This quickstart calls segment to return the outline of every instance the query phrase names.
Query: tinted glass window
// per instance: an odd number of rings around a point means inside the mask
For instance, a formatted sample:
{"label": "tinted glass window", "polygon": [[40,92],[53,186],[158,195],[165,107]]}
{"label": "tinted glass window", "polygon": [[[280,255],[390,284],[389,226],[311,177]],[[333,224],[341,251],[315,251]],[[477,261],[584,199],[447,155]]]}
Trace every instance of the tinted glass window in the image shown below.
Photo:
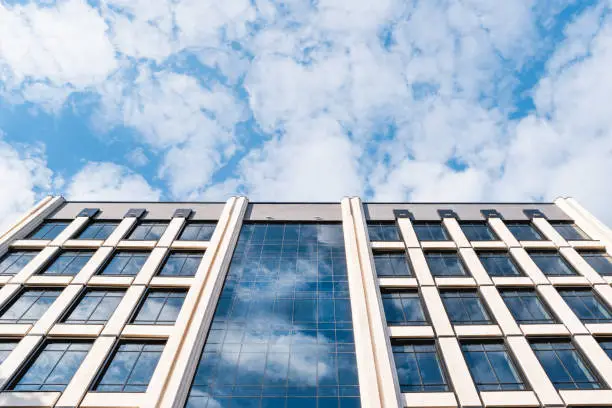
{"label": "tinted glass window", "polygon": [[392,222],[368,222],[367,229],[368,227],[368,233],[371,241],[401,241],[399,230],[396,223]]}
{"label": "tinted glass window", "polygon": [[69,383],[85,358],[91,346],[90,342],[55,341],[48,341],[35,358],[9,388],[10,390],[21,391],[63,391]]}
{"label": "tinted glass window", "polygon": [[51,305],[63,290],[57,289],[47,289],[41,288],[39,289],[26,289],[12,302],[4,309],[0,315],[0,323],[35,323],[41,317],[43,313],[47,311]]}
{"label": "tinted glass window", "polygon": [[161,276],[194,276],[201,262],[204,253],[194,252],[182,252],[174,251],[167,257],[158,275]]}
{"label": "tinted glass window", "polygon": [[80,271],[90,259],[93,254],[93,251],[62,251],[59,256],[54,259],[52,263],[47,266],[41,273],[43,275],[65,275],[74,276],[80,272]]}
{"label": "tinted glass window", "polygon": [[555,229],[564,239],[568,240],[586,240],[590,239],[588,235],[581,229],[577,225],[570,223],[551,223]]}
{"label": "tinted glass window", "polygon": [[93,221],[84,229],[78,237],[78,239],[83,239],[104,240],[108,238],[118,225],[118,222],[110,221]]}
{"label": "tinted glass window", "polygon": [[576,275],[576,273],[570,265],[563,259],[559,253],[553,252],[530,252],[531,257],[541,271],[548,276],[561,276]]}
{"label": "tinted glass window", "polygon": [[426,222],[424,223],[414,223],[413,226],[418,239],[421,241],[444,241],[449,240],[446,230],[441,222]]}
{"label": "tinted glass window", "polygon": [[121,301],[125,292],[120,290],[88,289],[80,299],[75,307],[71,311],[64,320],[65,323],[84,324],[102,324],[106,323]]}
{"label": "tinted glass window", "polygon": [[437,352],[435,343],[431,342],[392,342],[392,348],[401,392],[440,392],[449,391],[448,383]]}
{"label": "tinted glass window", "polygon": [[221,406],[304,407],[359,407],[359,393],[342,226],[337,224],[256,223],[243,226],[191,388],[187,407]]}
{"label": "tinted glass window", "polygon": [[424,325],[428,324],[418,292],[414,291],[386,291],[382,293],[382,300],[385,313],[386,319],[388,325]]}
{"label": "tinted glass window", "polygon": [[195,241],[209,241],[213,234],[217,223],[189,222],[188,223],[183,230],[178,239],[180,240]]}
{"label": "tinted glass window", "polygon": [[157,365],[165,344],[160,342],[140,342],[122,341],[118,345],[109,363],[100,376],[93,388],[94,391],[101,392],[146,392],[148,385]]}
{"label": "tinted glass window", "polygon": [[168,224],[165,222],[141,222],[136,226],[127,239],[130,240],[147,240],[156,241],[160,239],[164,232]]}
{"label": "tinted glass window", "polygon": [[4,362],[9,355],[16,346],[18,342],[16,341],[5,340],[1,340],[0,343],[0,365]]}
{"label": "tinted glass window", "polygon": [[52,240],[58,236],[70,223],[69,221],[46,221],[36,230],[28,237],[29,239]]}
{"label": "tinted glass window", "polygon": [[611,359],[612,359],[612,340],[601,340],[599,343],[602,348]]}
{"label": "tinted glass window", "polygon": [[556,323],[554,318],[544,305],[534,290],[503,290],[501,295],[516,321],[520,324],[541,324]]}
{"label": "tinted glass window", "polygon": [[406,254],[402,252],[403,253],[374,253],[374,262],[377,275],[381,277],[390,276],[411,276],[412,274],[409,266],[409,262]]}
{"label": "tinted glass window", "polygon": [[581,252],[581,254],[586,261],[592,268],[600,274],[606,276],[612,276],[612,258],[607,253],[603,252]]}
{"label": "tinted glass window", "polygon": [[588,289],[584,290],[559,289],[559,293],[577,316],[583,321],[587,323],[607,323],[612,322],[612,314],[608,308],[596,297],[592,290]]}
{"label": "tinted glass window", "polygon": [[461,347],[471,374],[479,391],[505,391],[522,390],[526,389],[525,385],[520,376],[517,369],[508,352],[504,344],[500,342],[489,342],[485,343],[465,343]]}
{"label": "tinted glass window", "polygon": [[105,266],[100,273],[102,275],[113,275],[134,276],[138,274],[149,256],[149,252],[125,251],[116,251],[109,262]]}
{"label": "tinted glass window", "polygon": [[567,341],[541,341],[532,343],[532,347],[541,364],[549,377],[557,389],[601,389],[602,385],[580,354],[576,350],[571,342]]}
{"label": "tinted glass window", "polygon": [[457,253],[455,252],[427,252],[425,255],[430,271],[434,277],[457,276],[467,276],[466,270]]}
{"label": "tinted glass window", "polygon": [[537,229],[530,223],[506,223],[507,227],[517,240],[522,241],[536,241],[544,239]]}
{"label": "tinted glass window", "polygon": [[487,223],[461,223],[461,227],[464,233],[468,240],[473,241],[488,241],[497,240],[497,237],[489,227]]}
{"label": "tinted glass window", "polygon": [[168,290],[150,290],[147,294],[144,301],[140,307],[131,323],[138,324],[163,325],[170,325],[174,324],[182,306],[186,295],[186,291]]}
{"label": "tinted glass window", "polygon": [[479,296],[476,291],[443,291],[441,295],[445,308],[452,324],[490,324],[492,322]]}
{"label": "tinted glass window", "polygon": [[494,277],[513,276],[520,276],[521,274],[518,268],[508,253],[498,252],[480,252],[478,255],[481,262],[489,275]]}
{"label": "tinted glass window", "polygon": [[16,251],[11,251],[4,255],[0,260],[0,275],[9,276],[15,275],[29,263],[40,251],[32,251],[14,250]]}

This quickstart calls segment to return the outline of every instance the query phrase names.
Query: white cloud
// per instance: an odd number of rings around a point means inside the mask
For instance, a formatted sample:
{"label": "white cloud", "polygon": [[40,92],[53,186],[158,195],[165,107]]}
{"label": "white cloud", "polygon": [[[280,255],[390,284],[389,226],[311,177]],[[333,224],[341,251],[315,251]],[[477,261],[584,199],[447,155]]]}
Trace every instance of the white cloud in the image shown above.
{"label": "white cloud", "polygon": [[130,151],[126,156],[126,158],[133,166],[140,167],[144,166],[149,163],[149,159],[146,154],[143,148],[139,147]]}

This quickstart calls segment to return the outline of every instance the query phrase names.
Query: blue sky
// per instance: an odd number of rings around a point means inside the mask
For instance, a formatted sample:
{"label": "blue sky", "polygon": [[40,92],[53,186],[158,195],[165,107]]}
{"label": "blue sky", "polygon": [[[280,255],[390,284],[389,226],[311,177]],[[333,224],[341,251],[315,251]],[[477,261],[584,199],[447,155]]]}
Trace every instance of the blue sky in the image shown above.
{"label": "blue sky", "polygon": [[224,2],[204,0],[0,0],[0,196],[0,216],[6,223],[46,194],[61,194],[73,199],[222,200],[233,194],[245,194],[254,200],[338,200],[345,195],[360,195],[370,200],[460,201],[551,200],[558,196],[573,196],[606,221],[612,221],[610,174],[612,170],[612,117],[608,109],[612,86],[612,19],[609,1],[515,0],[507,3],[484,0],[441,1],[375,0],[235,0]]}

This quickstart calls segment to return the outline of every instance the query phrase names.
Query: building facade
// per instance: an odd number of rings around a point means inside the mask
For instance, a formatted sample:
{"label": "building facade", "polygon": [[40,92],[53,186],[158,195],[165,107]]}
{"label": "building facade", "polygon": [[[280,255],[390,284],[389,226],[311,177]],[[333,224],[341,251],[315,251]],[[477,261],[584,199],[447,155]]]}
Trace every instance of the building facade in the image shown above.
{"label": "building facade", "polygon": [[438,407],[599,407],[612,405],[612,231],[572,199],[559,198],[553,203],[364,203],[358,198],[345,198],[339,203],[249,203],[246,197],[233,197],[224,203],[75,202],[48,196],[0,236],[0,406],[19,407],[275,408]]}

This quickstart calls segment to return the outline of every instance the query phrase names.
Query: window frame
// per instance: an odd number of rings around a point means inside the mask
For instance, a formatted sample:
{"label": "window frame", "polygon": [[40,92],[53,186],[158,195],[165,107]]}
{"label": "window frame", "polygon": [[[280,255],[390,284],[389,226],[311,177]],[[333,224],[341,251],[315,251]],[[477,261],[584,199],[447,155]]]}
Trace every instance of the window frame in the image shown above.
{"label": "window frame", "polygon": [[[423,221],[419,222],[413,222],[412,224],[415,234],[417,237],[418,241],[431,242],[442,242],[451,241],[450,235],[447,230],[442,221]],[[417,231],[417,227],[423,227],[427,228],[428,232],[433,227],[439,227],[442,232],[444,239],[422,239]]]}
{"label": "window frame", "polygon": [[[210,242],[218,225],[218,221],[193,220],[186,220],[181,230],[177,236],[176,241],[191,242]],[[197,240],[199,239],[191,240],[181,238],[188,228],[195,225],[200,225],[200,229],[196,237],[200,234],[202,227],[206,225],[212,225],[213,227],[211,235],[208,240]]]}
{"label": "window frame", "polygon": [[[110,220],[92,219],[79,231],[78,235],[76,235],[74,239],[79,240],[100,240],[105,241],[113,233],[120,224],[121,220]],[[96,237],[99,231],[93,237],[87,238],[83,238],[82,235],[90,228],[97,224],[114,224],[114,228],[106,237],[102,238]]]}
{"label": "window frame", "polygon": [[[403,240],[400,228],[396,220],[392,221],[383,221],[367,220],[366,223],[366,227],[368,234],[368,238],[370,242],[402,242]],[[397,234],[397,239],[390,240],[386,239],[379,240],[377,239],[372,239],[371,229],[376,228],[383,228],[378,234],[384,235],[384,227],[386,228],[392,226],[394,227]]]}
{"label": "window frame", "polygon": [[[592,288],[576,287],[562,287],[557,289],[557,291],[567,305],[581,322],[588,324],[612,323],[612,309]],[[610,314],[610,318],[605,319],[595,318],[594,319],[581,317],[577,313],[571,305],[563,294],[567,292],[578,292],[587,293],[604,309]],[[567,295],[565,296],[577,297],[582,300],[582,296],[578,295]]]}
{"label": "window frame", "polygon": [[[471,377],[476,387],[479,392],[490,392],[525,391],[531,390],[530,385],[522,371],[516,359],[511,350],[506,343],[504,339],[468,339],[466,340],[460,341],[460,345],[463,357],[466,362]],[[516,373],[517,380],[519,380],[522,387],[514,389],[487,389],[481,388],[474,377],[470,364],[465,354],[467,351],[462,348],[467,345],[485,345],[488,344],[502,345],[510,365]],[[483,350],[482,352],[493,371],[493,375],[497,378],[498,376],[493,363],[491,361],[487,353],[487,350]],[[498,383],[499,387],[503,385],[503,383]]]}
{"label": "window frame", "polygon": [[[550,224],[554,229],[561,237],[567,241],[592,241],[593,239],[581,228],[573,221],[551,221]],[[563,232],[560,232],[565,229],[562,227],[571,227],[575,233],[577,233],[581,238],[567,238]],[[561,230],[559,228],[557,227],[561,227]]]}
{"label": "window frame", "polygon": [[[381,278],[406,277],[415,277],[414,272],[411,260],[407,251],[406,250],[400,251],[391,251],[388,250],[384,251],[373,251],[373,257],[374,271],[377,277]],[[407,274],[397,275],[394,274],[390,275],[388,274],[380,275],[377,267],[376,266],[376,258],[379,257],[379,259],[383,257],[390,256],[394,258],[402,257],[404,259],[406,266]]]}
{"label": "window frame", "polygon": [[[578,252],[579,254],[590,267],[597,273],[602,276],[612,276],[612,256],[604,250],[586,250]],[[589,260],[589,258],[603,258],[607,260],[610,265],[610,272],[608,273],[602,272],[593,266]]]}
{"label": "window frame", "polygon": [[385,320],[388,326],[400,326],[404,327],[409,326],[415,327],[416,326],[420,327],[425,326],[432,326],[431,318],[420,291],[418,288],[381,288],[381,302],[385,299],[382,297],[386,294],[408,293],[416,295],[419,304],[424,317],[424,319],[422,323],[405,322],[400,324],[389,324],[383,302],[383,312]]}
{"label": "window frame", "polygon": [[[163,287],[155,287],[153,288],[148,288],[141,297],[137,305],[134,309],[129,319],[127,324],[142,326],[161,326],[172,327],[176,324],[176,320],[180,314],[184,305],[185,300],[188,294],[189,290],[188,288]],[[136,319],[144,306],[150,294],[155,292],[163,292],[180,293],[184,294],[181,306],[173,323],[159,323],[157,319],[163,310],[164,307],[170,297],[168,295],[165,299],[164,305],[160,310],[160,312],[157,316],[155,321],[136,322]]]}
{"label": "window frame", "polygon": [[[402,346],[409,345],[432,345],[434,349],[433,353],[435,356],[439,366],[442,379],[446,382],[442,385],[447,389],[436,391],[427,391],[422,389],[411,391],[400,390],[403,393],[430,393],[453,392],[453,388],[450,379],[449,371],[447,367],[444,359],[441,354],[439,345],[436,338],[426,339],[400,338],[395,339],[391,339],[391,352],[393,359],[393,365],[394,373],[398,381],[398,384],[401,390],[402,385],[398,372],[398,366],[395,357],[395,352],[392,350],[394,345]],[[418,371],[419,377],[422,378],[420,370]],[[414,351],[413,354],[417,354]]]}
{"label": "window frame", "polygon": [[[452,288],[439,290],[440,297],[446,314],[452,326],[464,326],[487,325],[485,326],[494,325],[498,325],[498,324],[479,290],[478,289]],[[480,304],[488,320],[487,321],[479,320],[472,320],[471,317],[469,322],[464,321],[458,322],[453,321],[446,304],[444,300],[444,293],[474,294]],[[457,296],[455,297],[463,298],[463,296]],[[467,310],[463,304],[462,306]]]}
{"label": "window frame", "polygon": [[[33,231],[26,235],[25,239],[29,240],[33,240],[40,241],[48,240],[52,241],[64,231],[74,220],[62,219],[44,219]],[[38,238],[34,237],[37,233],[47,225],[52,224],[60,224],[65,223],[66,224],[63,229],[51,238],[47,237],[47,234],[43,235],[43,237]]]}
{"label": "window frame", "polygon": [[[184,278],[194,278],[201,263],[206,252],[205,250],[188,250],[178,249],[176,250],[170,249],[166,254],[164,258],[160,263],[156,271],[154,276],[159,277]],[[162,274],[162,273],[168,262],[174,254],[179,254],[200,255],[200,262],[194,271],[193,275],[179,275],[181,274],[174,275]],[[186,260],[183,263],[179,272],[181,272],[185,266]]]}
{"label": "window frame", "polygon": [[[477,251],[476,253],[481,264],[487,273],[491,277],[522,277],[527,276],[523,270],[517,262],[509,251],[501,250],[503,251],[486,250],[481,251]],[[507,274],[497,275],[492,274],[487,268],[482,260],[481,256],[491,256],[504,257],[508,259],[510,263],[514,268],[518,274],[506,275]]]}
{"label": "window frame", "polygon": [[[465,263],[461,255],[458,250],[429,250],[424,252],[424,256],[429,270],[433,278],[462,277],[468,278],[472,276],[469,269]],[[445,255],[441,257],[449,255],[454,255],[457,259],[459,264],[464,272],[464,274],[458,275],[459,274],[444,275],[446,274],[439,275],[435,274],[431,267],[429,259],[429,255]]]}
{"label": "window frame", "polygon": [[[532,251],[527,251],[530,258],[536,265],[539,270],[547,277],[560,277],[577,276],[581,276],[577,271],[565,258],[558,250],[530,250]],[[542,256],[545,255],[550,255],[555,256],[560,259],[570,272],[573,272],[570,274],[550,274],[541,268],[534,258],[533,254]]]}
{"label": "window frame", "polygon": [[[125,288],[111,287],[85,286],[79,293],[58,319],[58,323],[74,325],[105,325],[112,318],[114,311],[110,313],[106,321],[92,323],[88,320],[83,322],[73,322],[67,321],[68,317],[78,308],[83,299],[87,296],[88,292],[99,291],[122,293],[118,306],[124,298],[127,291]],[[96,311],[100,303],[98,303],[92,314]]]}
{"label": "window frame", "polygon": [[[130,277],[134,277],[138,275],[148,260],[151,254],[152,250],[144,250],[120,249],[114,248],[113,252],[107,258],[103,264],[99,267],[94,276],[124,277],[125,276]],[[127,253],[131,254],[138,253],[146,254],[147,255],[142,265],[137,273],[133,275],[123,274],[114,274],[104,273],[108,266],[117,255],[117,254]],[[121,270],[123,271],[127,267],[127,263]]]}
{"label": "window frame", "polygon": [[[3,270],[0,270],[0,276],[14,276],[26,267],[41,251],[37,249],[10,249],[0,257],[0,268],[2,265],[2,263],[12,255],[18,253],[20,253],[19,257],[9,265]],[[34,254],[34,256],[18,271],[13,274],[3,273],[13,267],[24,255],[29,253]]]}
{"label": "window frame", "polygon": [[[18,342],[22,339],[16,338],[6,338],[2,337],[4,338],[0,338],[0,354],[1,356],[2,352],[7,352],[5,357],[4,358],[0,357],[0,366],[7,359],[17,346],[20,343]],[[5,348],[2,346],[7,344],[11,344],[14,346],[9,350],[8,346]]]}
{"label": "window frame", "polygon": [[[35,302],[30,305],[27,310],[23,312],[18,320],[5,321],[2,317],[25,293],[32,291],[43,291],[41,292],[54,291],[58,293],[54,300],[50,303],[51,307],[57,300],[65,288],[66,287],[50,287],[27,286],[20,288],[0,309],[0,324],[36,324],[44,314],[44,311],[35,321],[22,321],[25,314],[29,312],[32,307],[37,303]],[[44,296],[40,295],[36,298],[39,299]]]}
{"label": "window frame", "polygon": [[[499,237],[486,221],[460,221],[459,225],[463,234],[469,242],[488,242],[499,241],[500,239]],[[491,238],[489,239],[471,239],[468,233],[466,233],[466,227],[469,229],[478,227],[487,230]]]}
{"label": "window frame", "polygon": [[[96,251],[91,249],[60,249],[57,253],[52,256],[36,273],[35,275],[42,276],[54,276],[63,277],[70,276],[74,277],[82,270],[91,259],[94,255]],[[45,273],[62,257],[68,253],[76,253],[80,255],[73,255],[72,259],[60,273]],[[84,265],[74,274],[68,274],[64,273],[75,260],[82,257],[84,257],[79,254],[89,254],[88,258]]]}
{"label": "window frame", "polygon": [[[509,311],[516,323],[520,325],[541,324],[558,324],[559,320],[557,316],[554,312],[548,305],[545,301],[542,300],[535,288],[521,288],[507,287],[505,288],[500,288],[499,292],[501,297]],[[512,310],[508,305],[504,296],[505,293],[511,293],[509,292],[522,293],[526,293],[533,294],[542,308],[551,318],[549,321],[537,320],[533,320],[525,321],[522,319],[518,319],[514,314]],[[513,296],[518,297],[522,299],[522,296]]]}
{"label": "window frame", "polygon": [[[123,239],[127,241],[152,241],[156,242],[160,240],[163,236],[167,230],[169,226],[169,220],[150,220],[140,220],[134,224],[130,230]],[[148,225],[159,225],[164,224],[164,230],[157,239],[149,239],[148,235],[150,234],[152,228],[146,233],[142,239],[133,238],[132,236],[140,227]]]}
{"label": "window frame", "polygon": [[[515,239],[520,242],[523,241],[546,241],[547,239],[531,221],[509,221],[505,223],[506,227]],[[535,234],[539,238],[533,239],[521,239],[513,232],[511,228],[513,226],[525,226],[530,228]]]}

